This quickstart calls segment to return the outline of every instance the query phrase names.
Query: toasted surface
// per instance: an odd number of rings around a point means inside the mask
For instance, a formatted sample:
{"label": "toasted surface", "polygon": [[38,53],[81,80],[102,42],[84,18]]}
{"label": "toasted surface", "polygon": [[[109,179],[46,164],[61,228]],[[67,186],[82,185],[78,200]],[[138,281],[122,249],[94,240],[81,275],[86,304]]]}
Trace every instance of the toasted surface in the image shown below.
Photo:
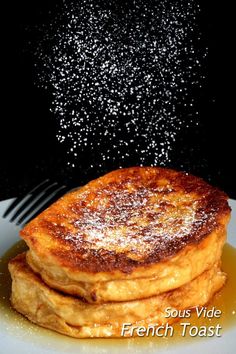
{"label": "toasted surface", "polygon": [[226,234],[226,226],[229,219],[230,211],[225,194],[198,178],[184,173],[162,168],[146,167],[135,167],[114,171],[89,183],[80,189],[67,194],[29,223],[21,232],[21,236],[26,242],[30,249],[27,260],[33,269],[40,274],[46,283],[55,288],[68,293],[84,297],[88,302],[123,301],[147,297],[176,288],[188,282],[212,266],[220,257]]}
{"label": "toasted surface", "polygon": [[221,272],[217,263],[213,267],[196,278],[189,283],[175,290],[157,296],[142,300],[125,302],[109,303],[100,305],[92,304],[87,304],[80,300],[70,296],[66,296],[51,289],[36,274],[35,275],[26,262],[24,253],[10,261],[9,268],[13,280],[12,287],[12,295],[11,299],[13,307],[18,311],[27,317],[33,322],[43,326],[71,336],[80,338],[87,337],[108,337],[115,336],[119,337],[121,333],[122,324],[129,322],[146,326],[151,323],[157,324],[166,323],[168,319],[165,316],[165,309],[168,307],[179,310],[203,305],[207,303],[215,292],[219,290],[223,285],[225,281],[225,274]]}
{"label": "toasted surface", "polygon": [[226,235],[226,230],[222,227],[213,232],[206,238],[196,245],[190,245],[186,247],[175,256],[167,261],[160,262],[150,267],[144,267],[137,270],[131,274],[123,274],[122,278],[116,278],[116,274],[112,273],[98,273],[93,276],[87,273],[77,272],[64,268],[53,265],[50,258],[43,257],[39,257],[31,250],[27,252],[27,261],[31,268],[42,277],[45,282],[51,287],[62,291],[66,293],[83,297],[87,301],[93,303],[98,303],[110,301],[126,301],[145,298],[171,290],[186,284],[206,270],[211,268],[217,262],[219,262]]}
{"label": "toasted surface", "polygon": [[154,264],[172,257],[189,244],[198,244],[214,230],[224,224],[230,212],[226,195],[217,189],[212,187],[201,179],[184,173],[162,168],[142,167],[135,167],[114,171],[89,183],[79,190],[67,194],[33,220],[21,231],[21,235],[32,249],[39,254],[49,254],[56,264],[76,270],[93,273],[119,271],[128,273],[141,266]]}

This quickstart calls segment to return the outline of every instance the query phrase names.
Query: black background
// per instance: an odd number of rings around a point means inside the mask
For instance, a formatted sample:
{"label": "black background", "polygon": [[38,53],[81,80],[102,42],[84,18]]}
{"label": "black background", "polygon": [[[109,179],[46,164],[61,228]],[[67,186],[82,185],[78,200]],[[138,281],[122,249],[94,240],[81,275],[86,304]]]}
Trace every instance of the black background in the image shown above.
{"label": "black background", "polygon": [[[55,11],[55,4],[60,7],[60,1],[54,2],[34,0],[34,1],[23,0],[19,2],[8,2],[2,10],[3,16],[3,28],[2,57],[4,62],[2,66],[2,98],[0,144],[0,199],[16,196],[26,191],[46,177],[61,181],[73,186],[80,185],[100,174],[99,170],[87,173],[80,168],[72,169],[67,166],[65,150],[57,141],[55,134],[55,120],[49,110],[50,98],[47,93],[35,85],[34,60],[32,54],[26,49],[30,41],[37,42],[37,33],[28,29],[47,21],[50,11]],[[234,104],[233,93],[232,63],[230,63],[233,50],[233,41],[231,41],[230,14],[233,10],[230,2],[213,2],[201,1],[201,8],[200,27],[209,52],[206,65],[207,77],[204,87],[197,98],[200,115],[200,126],[198,130],[193,128],[182,132],[177,141],[170,166],[179,169],[184,169],[194,174],[202,177],[226,191],[231,198],[236,198],[235,145],[235,135],[233,109]],[[119,166],[106,165],[103,169],[110,170]],[[136,161],[127,161],[125,165],[134,165]]]}

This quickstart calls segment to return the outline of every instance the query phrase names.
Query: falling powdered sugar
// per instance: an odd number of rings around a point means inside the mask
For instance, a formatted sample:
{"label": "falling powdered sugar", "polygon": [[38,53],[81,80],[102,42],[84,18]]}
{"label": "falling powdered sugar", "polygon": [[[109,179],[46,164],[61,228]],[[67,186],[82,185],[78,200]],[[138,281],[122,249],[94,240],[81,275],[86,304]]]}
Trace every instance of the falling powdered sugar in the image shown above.
{"label": "falling powdered sugar", "polygon": [[103,1],[86,0],[75,2],[65,3],[62,10],[50,25],[37,51],[37,65],[40,69],[39,73],[40,85],[51,90],[52,96],[51,109],[58,123],[57,139],[66,146],[70,166],[80,165],[86,168],[102,170],[103,166],[123,166],[129,161],[142,165],[164,165],[171,161],[171,152],[179,131],[197,123],[191,118],[197,115],[192,91],[201,85],[204,76],[200,74],[201,63],[204,55],[197,50],[197,44],[200,39],[196,20],[199,8],[195,1],[173,0],[150,1],[133,0],[129,2]]}

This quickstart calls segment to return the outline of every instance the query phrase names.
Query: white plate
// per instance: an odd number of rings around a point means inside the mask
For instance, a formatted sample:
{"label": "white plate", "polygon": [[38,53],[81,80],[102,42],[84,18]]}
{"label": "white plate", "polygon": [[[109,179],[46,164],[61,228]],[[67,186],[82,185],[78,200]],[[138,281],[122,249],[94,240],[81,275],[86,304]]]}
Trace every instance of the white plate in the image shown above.
{"label": "white plate", "polygon": [[[223,337],[216,337],[194,340],[178,343],[167,341],[163,338],[152,340],[140,338],[138,339],[122,339],[118,340],[108,339],[104,340],[96,339],[87,340],[70,338],[39,327],[32,324],[21,316],[15,313],[11,309],[8,314],[4,309],[0,307],[0,354],[7,354],[15,353],[20,354],[41,354],[52,353],[57,354],[64,353],[77,354],[81,353],[88,354],[99,353],[103,354],[107,353],[112,354],[130,353],[134,354],[169,353],[183,354],[186,353],[197,354],[201,353],[214,354],[231,354],[235,352],[236,342],[236,327],[232,327],[224,332]],[[0,256],[4,254],[13,244],[19,240],[18,232],[19,228],[15,227],[6,220],[1,217],[6,208],[12,200],[0,201]],[[236,201],[230,199],[230,204],[232,208],[232,215],[230,224],[228,230],[228,242],[236,248]]]}

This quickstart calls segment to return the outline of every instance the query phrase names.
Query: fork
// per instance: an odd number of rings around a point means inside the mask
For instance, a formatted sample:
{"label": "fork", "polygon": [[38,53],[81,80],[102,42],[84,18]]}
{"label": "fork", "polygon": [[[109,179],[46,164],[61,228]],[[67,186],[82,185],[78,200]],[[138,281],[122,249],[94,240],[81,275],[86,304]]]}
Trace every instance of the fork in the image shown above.
{"label": "fork", "polygon": [[46,179],[40,183],[23,196],[15,198],[5,211],[2,217],[5,218],[10,217],[10,222],[23,226],[36,216],[42,211],[46,208],[57,199],[64,194],[69,190],[68,186],[64,185],[60,185],[58,182],[54,182],[49,179]]}

